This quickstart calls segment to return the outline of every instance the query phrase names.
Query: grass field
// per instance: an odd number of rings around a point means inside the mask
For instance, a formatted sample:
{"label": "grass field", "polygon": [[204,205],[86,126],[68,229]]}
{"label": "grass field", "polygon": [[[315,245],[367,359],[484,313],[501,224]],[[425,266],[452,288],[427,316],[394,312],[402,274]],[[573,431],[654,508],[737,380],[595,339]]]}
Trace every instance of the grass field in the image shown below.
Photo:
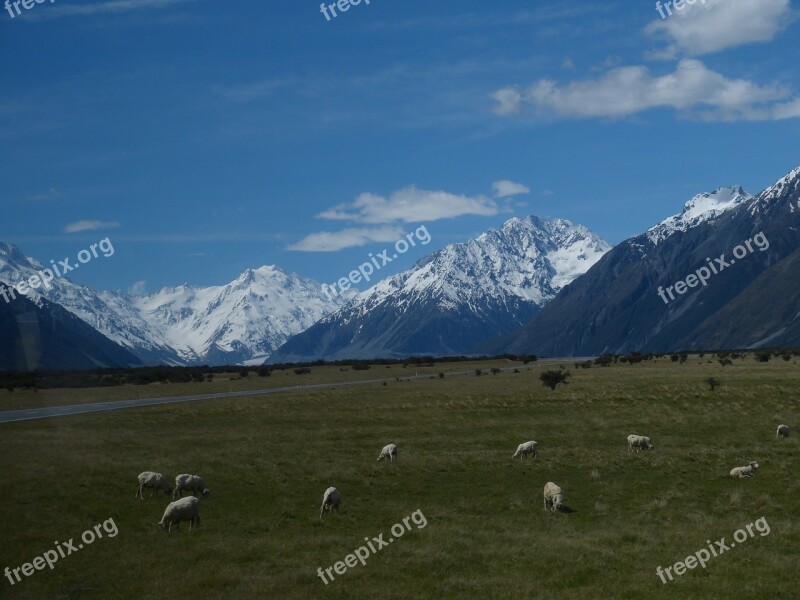
{"label": "grass field", "polygon": [[[0,508],[4,520],[0,569],[20,567],[53,547],[112,517],[118,530],[13,585],[0,578],[1,598],[403,598],[797,598],[800,585],[800,516],[798,366],[794,360],[757,363],[751,358],[726,367],[693,355],[683,366],[666,360],[575,370],[570,360],[571,382],[552,391],[540,384],[536,364],[495,375],[469,375],[154,407],[0,425]],[[202,526],[168,534],[156,526],[168,501],[164,495],[135,500],[136,475],[143,470],[202,474],[213,494],[202,502]],[[764,516],[771,529],[663,585],[655,568],[670,566],[721,538]],[[124,394],[166,395],[220,391],[215,383],[80,390],[51,390],[42,401],[57,404],[123,399]],[[419,509],[428,523],[409,532],[325,586],[317,575],[379,534],[391,538],[390,527]],[[405,375],[411,369],[375,367],[367,371],[340,371],[327,366],[300,377],[290,371],[257,381],[231,381],[237,385],[278,385]],[[554,514],[543,511],[542,489],[547,480],[559,483],[574,514]],[[330,484],[342,491],[341,515],[318,519],[322,493]],[[627,453],[628,433],[651,435],[655,451]],[[752,479],[733,480],[727,472],[755,458],[762,467]],[[517,443],[538,440],[539,458],[511,461]],[[400,460],[392,464],[375,462],[382,445],[398,443]],[[36,398],[20,399],[16,392],[2,398],[4,408],[35,407]],[[474,369],[472,362],[429,367],[431,373]],[[774,431],[780,422],[795,426],[792,438],[777,441]],[[712,393],[702,380],[716,376],[723,384]],[[91,590],[60,596],[60,587]],[[482,367],[514,365],[502,360]]]}

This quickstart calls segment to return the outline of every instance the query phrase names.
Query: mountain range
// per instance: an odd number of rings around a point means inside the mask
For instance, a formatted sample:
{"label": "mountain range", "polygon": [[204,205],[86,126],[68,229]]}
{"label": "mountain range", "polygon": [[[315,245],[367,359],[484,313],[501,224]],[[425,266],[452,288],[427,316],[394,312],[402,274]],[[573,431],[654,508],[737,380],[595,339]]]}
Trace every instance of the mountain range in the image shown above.
{"label": "mountain range", "polygon": [[379,357],[402,357],[412,355],[451,355],[468,353],[476,344],[521,326],[556,296],[561,289],[596,263],[612,247],[587,229],[564,220],[546,220],[531,216],[509,220],[498,230],[491,230],[465,243],[451,244],[423,258],[411,269],[384,280],[350,300],[346,305],[292,338],[269,358],[272,363]]}
{"label": "mountain range", "polygon": [[[46,288],[0,305],[0,331],[7,342],[0,354],[0,369],[82,368],[147,364],[251,364],[424,355],[533,353],[544,356],[585,356],[636,351],[665,352],[800,345],[800,166],[754,197],[739,187],[727,187],[693,197],[679,213],[613,247],[584,227],[561,219],[515,218],[464,243],[451,244],[422,258],[411,268],[348,298],[330,298],[320,284],[271,265],[247,270],[228,284],[209,287],[182,285],[143,295],[97,290],[58,277]],[[0,281],[12,284],[32,276],[44,266],[10,244],[0,243]]]}
{"label": "mountain range", "polygon": [[[36,305],[41,298],[68,311],[145,364],[167,364],[171,365],[261,363],[281,344],[339,306],[344,300],[328,298],[319,284],[271,265],[248,270],[227,285],[208,287],[180,286],[161,290],[144,296],[129,295],[118,291],[100,291],[74,283],[65,277],[55,278],[48,289],[42,287],[28,295]],[[43,266],[39,261],[25,256],[16,246],[0,242],[0,281],[13,284],[36,274]]]}

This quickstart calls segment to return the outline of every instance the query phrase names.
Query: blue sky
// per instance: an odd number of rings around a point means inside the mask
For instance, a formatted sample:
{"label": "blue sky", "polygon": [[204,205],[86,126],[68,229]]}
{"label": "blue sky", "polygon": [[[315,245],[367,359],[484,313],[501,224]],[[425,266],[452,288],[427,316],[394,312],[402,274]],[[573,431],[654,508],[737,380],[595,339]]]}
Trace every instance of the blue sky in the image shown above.
{"label": "blue sky", "polygon": [[371,0],[326,21],[317,1],[193,0],[55,0],[0,14],[0,215],[0,237],[45,262],[67,257],[108,235],[116,248],[114,256],[86,267],[70,278],[100,288],[151,290],[186,282],[200,285],[225,284],[246,268],[270,263],[322,282],[333,282],[407,232],[424,223],[433,239],[384,268],[382,276],[407,268],[424,253],[500,225],[511,216],[561,217],[585,225],[614,244],[677,212],[693,194],[736,183],[755,194],[800,163],[800,56],[798,7],[787,0],[707,0],[662,19],[652,2],[505,1],[494,4],[468,0]]}

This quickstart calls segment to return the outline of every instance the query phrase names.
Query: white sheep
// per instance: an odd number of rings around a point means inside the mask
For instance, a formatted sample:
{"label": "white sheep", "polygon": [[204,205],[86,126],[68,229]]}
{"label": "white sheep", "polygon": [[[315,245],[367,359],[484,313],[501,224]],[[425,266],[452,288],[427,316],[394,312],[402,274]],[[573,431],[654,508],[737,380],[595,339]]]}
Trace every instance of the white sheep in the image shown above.
{"label": "white sheep", "polygon": [[151,497],[160,490],[163,490],[168,496],[172,491],[172,489],[168,482],[167,478],[163,474],[149,471],[145,471],[138,475],[138,482],[139,484],[137,493],[135,497],[143,499],[143,489],[146,487],[152,489]]}
{"label": "white sheep", "polygon": [[184,490],[192,492],[192,497],[196,494],[202,494],[203,497],[207,497],[211,494],[204,481],[200,476],[188,474],[179,474],[175,480],[175,488],[172,496],[174,500],[177,497],[182,497],[182,493]]}
{"label": "white sheep", "polygon": [[544,487],[544,509],[554,512],[561,510],[563,503],[563,494],[561,488],[553,482],[548,482]]}
{"label": "white sheep", "polygon": [[789,437],[790,431],[790,429],[788,425],[782,424],[777,428],[776,437],[781,437],[785,438]]}
{"label": "white sheep", "polygon": [[650,438],[646,436],[632,434],[627,436],[628,446],[628,450],[632,451],[635,447],[637,452],[641,451],[643,449],[649,450],[654,448]]}
{"label": "white sheep", "polygon": [[385,459],[389,459],[391,463],[398,458],[398,447],[394,444],[389,444],[382,448],[380,455],[377,460],[380,461]]}
{"label": "white sheep", "polygon": [[532,454],[535,459],[537,454],[538,445],[536,441],[529,441],[524,443],[519,444],[517,449],[512,458],[523,457],[528,454]]}
{"label": "white sheep", "polygon": [[329,513],[335,509],[338,515],[339,511],[339,507],[341,500],[341,493],[334,487],[330,487],[324,492],[320,513],[320,520],[325,512]]}
{"label": "white sheep", "polygon": [[738,467],[735,468],[730,471],[730,476],[738,478],[745,478],[752,477],[755,473],[759,466],[757,462],[751,461],[748,466]]}
{"label": "white sheep", "polygon": [[200,517],[199,515],[200,501],[197,497],[191,496],[171,502],[166,508],[161,520],[157,525],[170,531],[173,523],[179,530],[181,521],[189,521],[189,526],[190,530],[196,525],[200,525]]}

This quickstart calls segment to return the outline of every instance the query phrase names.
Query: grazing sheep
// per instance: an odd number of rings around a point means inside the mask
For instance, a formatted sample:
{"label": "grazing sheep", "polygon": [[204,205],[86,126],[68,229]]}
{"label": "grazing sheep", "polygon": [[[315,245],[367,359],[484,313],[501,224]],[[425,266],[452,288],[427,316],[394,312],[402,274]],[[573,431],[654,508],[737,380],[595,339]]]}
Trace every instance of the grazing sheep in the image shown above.
{"label": "grazing sheep", "polygon": [[632,451],[635,447],[637,452],[641,451],[643,449],[649,450],[654,448],[650,438],[646,436],[632,434],[627,436],[628,446],[628,450]]}
{"label": "grazing sheep", "polygon": [[523,457],[528,454],[532,454],[534,458],[537,456],[538,445],[536,441],[529,441],[524,443],[519,444],[517,449],[512,458]]}
{"label": "grazing sheep", "polygon": [[341,493],[334,487],[329,487],[325,492],[323,496],[323,500],[320,512],[320,520],[325,512],[329,513],[335,509],[338,515],[339,511],[339,507],[341,499]]}
{"label": "grazing sheep", "polygon": [[392,462],[398,458],[398,447],[394,444],[387,444],[382,450],[377,460],[380,461],[388,458]]}
{"label": "grazing sheep", "polygon": [[200,476],[188,474],[179,474],[175,480],[175,488],[172,496],[174,500],[177,497],[182,497],[182,493],[184,490],[192,492],[192,497],[196,494],[202,494],[203,497],[207,497],[211,494],[204,481]]}
{"label": "grazing sheep", "polygon": [[172,488],[170,486],[166,477],[160,473],[146,471],[138,474],[138,482],[139,484],[137,493],[135,497],[139,497],[143,500],[143,488],[147,487],[153,489],[151,497],[159,491],[157,490],[163,490],[168,495],[172,492]]}
{"label": "grazing sheep", "polygon": [[548,482],[544,487],[544,509],[554,512],[561,510],[563,503],[563,496],[561,488],[553,482]]}
{"label": "grazing sheep", "polygon": [[788,425],[782,424],[777,429],[776,437],[781,437],[785,438],[789,437],[790,431],[790,429]]}
{"label": "grazing sheep", "polygon": [[759,466],[757,462],[751,461],[749,465],[741,467],[737,467],[731,470],[730,475],[733,477],[739,478],[752,477],[755,473]]}
{"label": "grazing sheep", "polygon": [[161,520],[158,525],[163,528],[167,528],[170,533],[171,527],[174,523],[179,530],[181,521],[189,521],[190,532],[194,525],[200,525],[200,517],[199,515],[200,501],[197,497],[192,496],[171,502],[166,508]]}

